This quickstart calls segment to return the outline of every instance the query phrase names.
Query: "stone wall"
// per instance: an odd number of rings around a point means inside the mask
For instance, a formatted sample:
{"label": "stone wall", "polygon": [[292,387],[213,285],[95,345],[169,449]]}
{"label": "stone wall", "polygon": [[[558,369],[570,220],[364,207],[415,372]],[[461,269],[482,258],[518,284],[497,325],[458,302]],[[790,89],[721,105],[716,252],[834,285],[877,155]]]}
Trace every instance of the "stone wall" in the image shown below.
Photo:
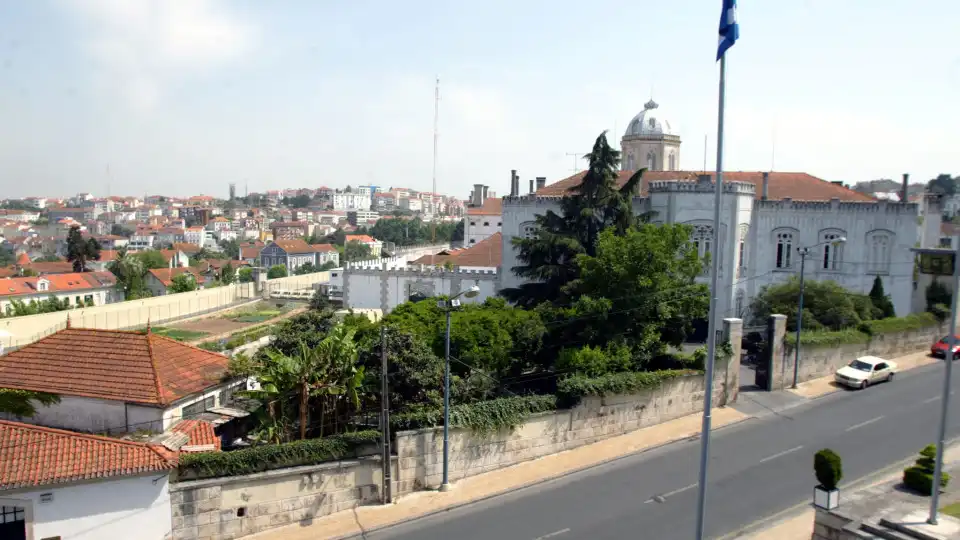
{"label": "stone wall", "polygon": [[312,519],[355,507],[380,501],[381,477],[381,462],[378,456],[271,471],[249,475],[170,483],[173,540],[227,540],[294,523],[309,523]]}
{"label": "stone wall", "polygon": [[[705,385],[702,374],[667,381],[658,387],[635,394],[584,398],[575,408],[539,415],[512,430],[505,429],[494,433],[480,434],[463,429],[451,429],[450,434],[450,481],[456,480],[581,446],[702,411]],[[402,494],[428,487],[438,487],[442,480],[442,428],[397,432],[395,447],[399,462],[397,493]],[[719,407],[735,399],[739,386],[741,320],[728,318],[724,322],[724,333],[734,346],[734,355],[718,363],[715,371],[713,403]]]}
{"label": "stone wall", "polygon": [[814,523],[814,529],[811,540],[861,540],[873,536],[864,536],[858,532],[860,524],[859,522],[836,513],[817,508]]}
{"label": "stone wall", "polygon": [[[907,354],[928,350],[931,345],[948,333],[947,323],[926,328],[872,336],[867,343],[847,344],[836,346],[821,346],[801,345],[799,357],[798,383],[826,376],[832,375],[835,371],[858,357],[870,355],[888,359]],[[795,347],[785,343],[785,318],[781,315],[775,315],[771,317],[782,318],[783,324],[771,323],[776,325],[774,332],[774,343],[782,343],[782,355],[779,362],[774,361],[774,389],[782,389],[792,384],[793,376]],[[774,359],[778,358],[776,348],[774,348]]]}

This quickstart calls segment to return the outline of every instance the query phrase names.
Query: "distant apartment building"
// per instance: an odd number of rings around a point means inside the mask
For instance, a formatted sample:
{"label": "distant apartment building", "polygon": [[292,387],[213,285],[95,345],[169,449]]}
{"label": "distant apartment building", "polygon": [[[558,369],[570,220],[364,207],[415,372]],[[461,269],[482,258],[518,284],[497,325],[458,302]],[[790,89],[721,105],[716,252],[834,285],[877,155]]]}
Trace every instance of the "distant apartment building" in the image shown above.
{"label": "distant apartment building", "polygon": [[280,221],[271,223],[270,227],[273,234],[274,240],[290,240],[303,237],[309,235],[309,224],[304,221]]}
{"label": "distant apartment building", "polygon": [[50,222],[57,222],[65,218],[69,218],[78,222],[82,222],[88,219],[95,219],[92,207],[82,208],[73,207],[69,208],[61,208],[49,209],[47,215]]}
{"label": "distant apartment building", "polygon": [[395,195],[391,193],[376,193],[373,197],[373,209],[378,212],[383,213],[389,213],[397,208],[397,200]]}
{"label": "distant apartment building", "polygon": [[410,197],[412,198],[406,198],[400,199],[400,203],[399,205],[400,209],[405,210],[416,213],[423,211],[423,202],[422,200]]}
{"label": "distant apartment building", "polygon": [[192,227],[188,227],[184,229],[184,242],[191,245],[202,246],[205,234],[205,229],[201,226],[194,226]]}
{"label": "distant apartment building", "polygon": [[374,222],[379,219],[380,215],[378,212],[366,210],[347,211],[347,220],[349,224],[354,226],[365,225],[371,222]]}
{"label": "distant apartment building", "polygon": [[333,196],[333,208],[336,210],[369,210],[371,206],[372,202],[369,188],[359,187],[357,190],[348,192],[344,191],[338,191]]}

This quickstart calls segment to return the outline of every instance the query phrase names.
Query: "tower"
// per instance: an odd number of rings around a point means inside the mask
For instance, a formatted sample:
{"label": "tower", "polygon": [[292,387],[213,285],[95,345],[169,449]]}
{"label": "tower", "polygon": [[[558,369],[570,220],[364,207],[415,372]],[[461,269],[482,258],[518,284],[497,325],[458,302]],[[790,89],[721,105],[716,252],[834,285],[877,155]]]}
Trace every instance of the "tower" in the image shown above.
{"label": "tower", "polygon": [[651,171],[671,171],[680,169],[680,148],[681,140],[676,126],[671,123],[659,109],[659,105],[651,99],[644,105],[644,109],[631,120],[621,140],[622,161],[620,166],[625,170],[635,170],[646,168]]}
{"label": "tower", "polygon": [[229,182],[229,201],[231,201],[235,200],[236,194],[236,184],[231,182],[230,184]]}

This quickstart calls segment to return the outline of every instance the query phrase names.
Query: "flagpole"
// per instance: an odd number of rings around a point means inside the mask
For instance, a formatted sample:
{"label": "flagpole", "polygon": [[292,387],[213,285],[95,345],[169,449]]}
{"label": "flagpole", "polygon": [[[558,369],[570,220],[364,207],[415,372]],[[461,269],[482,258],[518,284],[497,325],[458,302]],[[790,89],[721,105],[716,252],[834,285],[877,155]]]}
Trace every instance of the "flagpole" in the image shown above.
{"label": "flagpole", "polygon": [[705,370],[705,388],[702,419],[701,438],[700,469],[698,485],[698,499],[696,540],[703,540],[706,505],[706,492],[708,464],[709,460],[713,379],[717,344],[717,330],[718,280],[722,253],[720,249],[720,219],[722,202],[724,109],[725,105],[725,53],[720,58],[720,72],[716,172],[712,243],[714,255],[711,259],[711,277],[708,328],[708,349]]}

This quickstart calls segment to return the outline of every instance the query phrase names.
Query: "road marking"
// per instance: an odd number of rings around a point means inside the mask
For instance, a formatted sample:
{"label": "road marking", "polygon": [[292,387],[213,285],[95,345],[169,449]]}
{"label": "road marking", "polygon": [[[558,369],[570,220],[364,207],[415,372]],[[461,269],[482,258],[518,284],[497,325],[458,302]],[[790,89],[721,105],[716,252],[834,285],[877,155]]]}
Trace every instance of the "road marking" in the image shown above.
{"label": "road marking", "polygon": [[769,456],[758,461],[758,464],[767,462],[780,457],[799,450],[804,447],[801,445],[788,450],[783,451],[779,453]]}
{"label": "road marking", "polygon": [[666,498],[673,496],[693,488],[699,484],[694,482],[693,484],[656,496],[644,501],[644,504],[648,504],[653,502],[657,502],[664,503]]}
{"label": "road marking", "polygon": [[923,401],[923,404],[927,404],[932,403],[936,401],[941,399],[940,395],[936,397],[930,398],[926,400]]}
{"label": "road marking", "polygon": [[554,537],[570,532],[570,528],[566,528],[561,530],[550,533],[539,537],[533,540],[543,540]]}
{"label": "road marking", "polygon": [[844,432],[849,432],[873,423],[886,417],[882,415],[875,418],[856,424],[847,428]]}

